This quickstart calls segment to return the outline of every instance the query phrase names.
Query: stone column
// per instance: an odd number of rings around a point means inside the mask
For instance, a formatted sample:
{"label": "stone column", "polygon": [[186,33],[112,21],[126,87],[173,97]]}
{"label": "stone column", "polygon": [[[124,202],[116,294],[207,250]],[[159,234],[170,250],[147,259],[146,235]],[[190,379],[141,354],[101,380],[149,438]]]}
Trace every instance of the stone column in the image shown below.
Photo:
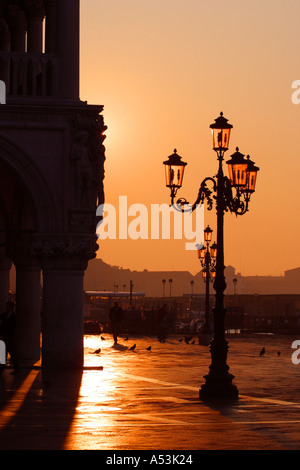
{"label": "stone column", "polygon": [[56,0],[46,0],[45,4],[46,10],[46,23],[45,46],[45,52],[48,53],[55,53],[56,49]]}
{"label": "stone column", "polygon": [[0,18],[0,51],[10,51],[11,45],[11,36],[9,27],[7,23],[4,18]]}
{"label": "stone column", "polygon": [[20,266],[16,265],[16,308],[17,322],[16,341],[19,360],[39,361],[40,357],[40,340],[41,324],[40,317],[41,313],[40,300],[41,291],[40,280],[40,268],[34,265],[28,266]]}
{"label": "stone column", "polygon": [[66,368],[74,368],[83,367],[83,282],[84,270],[53,269],[45,266],[43,273],[43,295],[42,326],[43,336],[42,359],[42,365],[47,367]]}
{"label": "stone column", "polygon": [[4,250],[5,249],[1,249],[0,256],[0,313],[4,312],[5,310],[6,303],[9,299],[10,281],[10,270],[12,265],[12,261],[7,256]]}
{"label": "stone column", "polygon": [[10,29],[11,33],[11,51],[18,52],[25,52],[26,46],[26,36],[27,24],[26,17],[24,11],[22,11],[18,5],[8,5],[7,10],[7,16]]}
{"label": "stone column", "polygon": [[16,336],[15,338],[18,357],[21,362],[23,360],[35,362],[40,359],[40,344],[41,322],[41,309],[40,302],[41,294],[40,269],[37,258],[30,256],[31,244],[23,242],[14,246],[13,258],[16,269]]}
{"label": "stone column", "polygon": [[43,21],[45,14],[44,5],[43,0],[25,0],[25,9],[27,17],[27,52],[32,52],[41,53],[43,50]]}
{"label": "stone column", "polygon": [[79,31],[80,27],[79,22],[79,0],[61,0],[57,2],[56,45],[56,49],[59,56],[59,79],[58,90],[59,98],[66,100],[70,100],[74,101],[79,99]]}
{"label": "stone column", "polygon": [[35,251],[39,256],[42,264],[43,274],[42,332],[42,366],[60,368],[82,368],[84,360],[83,349],[83,279],[88,260],[95,257],[96,241],[94,236],[81,235],[66,237],[58,235],[37,241],[35,245]]}

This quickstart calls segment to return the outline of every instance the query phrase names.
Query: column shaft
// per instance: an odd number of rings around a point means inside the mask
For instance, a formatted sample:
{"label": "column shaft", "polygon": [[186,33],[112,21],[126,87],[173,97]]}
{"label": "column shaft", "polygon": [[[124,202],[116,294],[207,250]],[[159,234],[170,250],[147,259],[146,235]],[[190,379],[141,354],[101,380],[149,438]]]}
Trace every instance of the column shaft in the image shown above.
{"label": "column shaft", "polygon": [[42,327],[43,338],[42,345],[42,365],[48,367],[57,367],[74,368],[83,366],[83,279],[84,271],[80,270],[60,270],[44,269],[43,274],[43,294]]}
{"label": "column shaft", "polygon": [[31,266],[27,265],[21,266],[16,265],[16,347],[19,360],[23,360],[36,361],[40,359],[40,334],[41,328],[40,313],[40,298],[41,294],[40,277],[40,268],[36,266]]}
{"label": "column shaft", "polygon": [[38,16],[32,16],[28,17],[28,30],[27,47],[27,51],[30,52],[41,53],[43,49],[43,18]]}
{"label": "column shaft", "polygon": [[59,71],[59,86],[58,88],[59,98],[67,100],[79,100],[79,31],[80,27],[79,22],[79,0],[65,0],[57,2],[56,47],[59,57],[60,66]]}
{"label": "column shaft", "polygon": [[45,46],[45,52],[48,53],[55,53],[56,49],[56,4],[55,0],[48,0],[46,3],[46,23]]}
{"label": "column shaft", "polygon": [[0,261],[0,313],[4,312],[5,310],[6,303],[9,299],[10,281],[10,271],[12,263],[10,259],[3,257]]}

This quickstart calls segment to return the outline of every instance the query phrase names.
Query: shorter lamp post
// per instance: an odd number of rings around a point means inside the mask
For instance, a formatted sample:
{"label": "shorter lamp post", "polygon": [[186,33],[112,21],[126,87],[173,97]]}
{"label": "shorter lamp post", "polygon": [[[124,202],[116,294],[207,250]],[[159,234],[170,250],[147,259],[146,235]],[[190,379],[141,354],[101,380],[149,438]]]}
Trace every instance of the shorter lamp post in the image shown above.
{"label": "shorter lamp post", "polygon": [[166,279],[162,279],[163,291],[163,303],[165,299],[165,289]]}
{"label": "shorter lamp post", "polygon": [[233,279],[234,293],[234,297],[236,294],[236,288],[237,282],[237,278],[235,278]]}
{"label": "shorter lamp post", "polygon": [[206,285],[205,310],[205,320],[202,332],[205,334],[211,334],[210,321],[210,282],[214,281],[216,273],[215,267],[216,265],[217,247],[216,243],[210,245],[212,238],[212,230],[208,225],[204,231],[204,240],[207,245],[198,249],[198,257],[200,261],[202,268],[202,276]]}
{"label": "shorter lamp post", "polygon": [[169,281],[170,293],[169,291],[170,295],[170,300],[172,296],[172,283],[173,281],[170,277]]}

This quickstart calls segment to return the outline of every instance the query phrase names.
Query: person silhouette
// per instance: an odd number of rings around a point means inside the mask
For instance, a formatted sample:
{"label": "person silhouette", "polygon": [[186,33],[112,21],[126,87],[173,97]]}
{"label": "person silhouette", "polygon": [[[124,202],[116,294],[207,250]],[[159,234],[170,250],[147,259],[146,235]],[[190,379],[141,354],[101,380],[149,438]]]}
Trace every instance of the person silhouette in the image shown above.
{"label": "person silhouette", "polygon": [[123,310],[119,305],[117,301],[114,301],[114,306],[110,309],[109,313],[109,317],[111,325],[111,328],[115,344],[118,344],[118,337],[120,334],[122,324],[123,320]]}

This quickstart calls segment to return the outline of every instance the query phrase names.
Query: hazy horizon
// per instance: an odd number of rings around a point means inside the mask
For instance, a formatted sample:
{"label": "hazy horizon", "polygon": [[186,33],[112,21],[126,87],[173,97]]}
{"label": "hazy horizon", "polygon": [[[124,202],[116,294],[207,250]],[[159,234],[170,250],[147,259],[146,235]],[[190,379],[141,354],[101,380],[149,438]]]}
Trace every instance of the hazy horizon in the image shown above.
{"label": "hazy horizon", "polygon": [[[107,262],[100,257],[98,257],[89,261],[95,261],[97,260],[102,261],[110,267],[113,268],[117,268],[124,271],[128,270],[132,272],[145,272],[145,271],[149,272],[166,273],[170,273],[175,272],[173,273],[187,272],[194,276],[198,275],[203,268],[199,266],[199,269],[193,274],[189,269],[181,270],[162,270],[164,269],[154,270],[145,268],[143,269],[137,269],[137,270],[127,267],[120,266],[116,264],[111,264]],[[225,265],[225,269],[230,268],[234,269],[236,275],[243,277],[252,277],[256,276],[263,277],[284,277],[286,271],[300,270],[300,266],[297,266],[287,269],[280,274],[273,275],[271,274],[264,274],[256,275],[258,274],[250,275],[246,275],[241,272],[238,272],[234,265],[229,264]]]}

